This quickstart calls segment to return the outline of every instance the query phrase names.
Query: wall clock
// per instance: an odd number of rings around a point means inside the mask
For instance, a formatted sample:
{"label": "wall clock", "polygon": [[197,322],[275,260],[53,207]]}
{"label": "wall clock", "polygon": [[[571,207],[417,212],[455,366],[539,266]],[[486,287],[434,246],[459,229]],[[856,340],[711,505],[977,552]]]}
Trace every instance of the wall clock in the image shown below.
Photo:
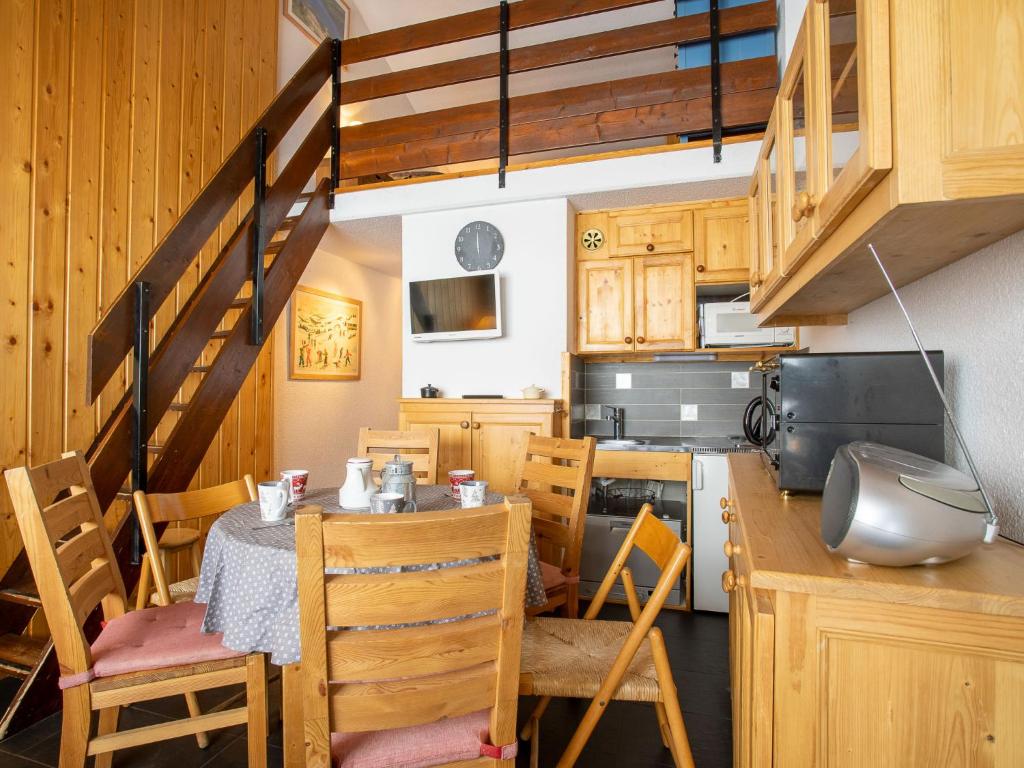
{"label": "wall clock", "polygon": [[494,225],[484,221],[474,221],[466,225],[459,231],[455,243],[454,250],[457,261],[466,271],[486,270],[493,269],[501,262],[505,248],[503,236]]}

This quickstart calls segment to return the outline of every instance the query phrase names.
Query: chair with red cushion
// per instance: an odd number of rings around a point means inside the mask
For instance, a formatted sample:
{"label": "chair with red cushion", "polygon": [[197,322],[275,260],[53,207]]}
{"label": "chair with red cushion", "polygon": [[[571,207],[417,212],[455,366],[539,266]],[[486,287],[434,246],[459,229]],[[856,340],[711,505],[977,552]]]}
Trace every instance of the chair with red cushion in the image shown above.
{"label": "chair with red cushion", "polygon": [[[425,768],[429,766],[514,766],[517,742],[515,734],[523,613],[530,526],[530,503],[519,496],[499,505],[471,509],[389,515],[335,514],[324,517],[319,507],[308,507],[297,512],[296,527],[306,762],[307,768]],[[414,566],[426,563],[451,563],[451,567],[399,571],[395,566]]]}
{"label": "chair with red cushion", "polygon": [[[114,750],[248,723],[249,767],[265,766],[267,727],[265,658],[260,654],[241,654],[222,646],[221,635],[201,633],[206,606],[189,602],[126,613],[126,592],[87,466],[80,453],[69,453],[57,461],[37,467],[10,469],[5,474],[24,545],[52,635],[61,674],[63,711],[60,768],[80,768],[92,754],[100,768],[109,766]],[[246,706],[117,733],[121,705],[241,683],[246,685]],[[105,623],[97,639],[90,645],[82,626],[100,603]],[[99,711],[96,735],[92,735],[91,719],[93,711]]]}

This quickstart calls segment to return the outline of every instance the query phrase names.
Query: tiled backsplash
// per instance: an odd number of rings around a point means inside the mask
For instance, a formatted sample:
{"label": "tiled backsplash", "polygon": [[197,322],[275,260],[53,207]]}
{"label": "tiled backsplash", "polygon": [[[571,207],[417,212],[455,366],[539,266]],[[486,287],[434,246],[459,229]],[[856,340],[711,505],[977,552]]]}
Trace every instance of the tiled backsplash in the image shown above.
{"label": "tiled backsplash", "polygon": [[[583,372],[583,405],[586,434],[608,436],[612,434],[612,422],[601,418],[601,405],[623,407],[625,412],[625,435],[632,437],[732,436],[742,434],[741,420],[745,405],[760,392],[760,375],[748,374],[749,362],[694,362],[690,363],[586,363]],[[574,371],[574,390],[579,386],[579,373]],[[741,374],[734,382],[733,373]]]}

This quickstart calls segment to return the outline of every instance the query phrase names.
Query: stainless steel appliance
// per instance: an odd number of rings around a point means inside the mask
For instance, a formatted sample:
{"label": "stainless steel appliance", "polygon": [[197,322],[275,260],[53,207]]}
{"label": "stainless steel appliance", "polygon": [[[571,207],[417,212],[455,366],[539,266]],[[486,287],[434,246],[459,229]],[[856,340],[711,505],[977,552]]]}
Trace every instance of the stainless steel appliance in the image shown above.
{"label": "stainless steel appliance", "polygon": [[907,451],[867,442],[855,442],[838,448],[823,493],[821,512],[821,534],[829,549],[851,560],[886,566],[904,566],[947,562],[967,555],[985,540],[988,519],[988,510],[978,483],[970,476],[954,468]]}
{"label": "stainless steel appliance", "polygon": [[791,327],[758,327],[758,317],[750,312],[749,302],[731,301],[702,302],[699,308],[699,323],[702,347],[727,346],[783,346],[795,344],[795,329]]}
{"label": "stainless steel appliance", "polygon": [[[626,507],[618,507],[624,514],[602,514],[598,512],[591,512],[587,514],[580,574],[580,595],[585,598],[593,597],[632,525],[639,510],[639,506],[626,513]],[[661,574],[656,565],[642,552],[634,549],[626,563],[632,571],[638,597],[643,602],[649,598]],[[654,512],[679,538],[685,538],[685,503],[668,501],[658,499],[654,504]],[[684,575],[670,593],[666,604],[679,606],[684,604],[686,591],[683,587]],[[619,579],[609,595],[614,599],[625,600],[625,591]],[[592,499],[591,510],[600,509],[600,504]]]}
{"label": "stainless steel appliance", "polygon": [[[784,353],[763,364],[761,438],[766,461],[781,490],[821,492],[834,454],[841,445],[856,441],[868,441],[905,449],[940,462],[944,457],[943,405],[918,352],[883,352],[820,354]],[[928,352],[929,358],[941,378],[943,367],[943,352]]]}

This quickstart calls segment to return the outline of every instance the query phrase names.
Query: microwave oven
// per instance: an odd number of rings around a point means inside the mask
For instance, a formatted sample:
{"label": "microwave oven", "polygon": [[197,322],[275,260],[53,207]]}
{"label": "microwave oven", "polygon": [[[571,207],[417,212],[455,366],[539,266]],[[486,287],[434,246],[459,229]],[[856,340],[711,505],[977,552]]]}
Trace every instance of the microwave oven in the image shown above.
{"label": "microwave oven", "polygon": [[787,346],[795,343],[795,329],[791,327],[772,327],[758,328],[756,315],[750,313],[749,302],[708,302],[700,305],[699,320],[702,347],[757,346]]}

